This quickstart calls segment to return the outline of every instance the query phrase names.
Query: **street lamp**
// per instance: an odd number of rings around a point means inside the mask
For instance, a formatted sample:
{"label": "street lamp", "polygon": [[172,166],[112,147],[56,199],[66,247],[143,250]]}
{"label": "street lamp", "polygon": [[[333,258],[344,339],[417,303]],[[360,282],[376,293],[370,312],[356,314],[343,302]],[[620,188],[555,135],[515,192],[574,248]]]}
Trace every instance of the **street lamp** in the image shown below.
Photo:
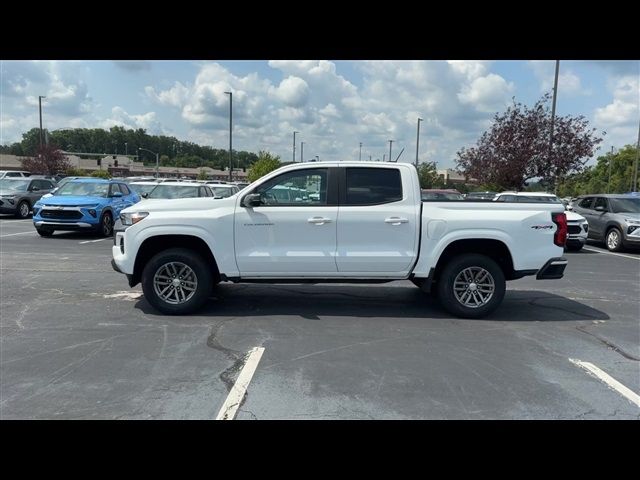
{"label": "street lamp", "polygon": [[40,133],[40,148],[42,148],[43,144],[43,137],[42,118],[42,113],[41,100],[47,96],[39,96],[39,113]]}
{"label": "street lamp", "polygon": [[305,141],[301,142],[301,163],[305,162],[304,161],[304,149],[303,149]]}
{"label": "street lamp", "polygon": [[392,158],[391,154],[392,150],[392,142],[393,144],[394,140],[389,140],[389,160],[391,163],[391,158]]}
{"label": "street lamp", "polygon": [[296,134],[301,132],[294,131],[293,134],[293,163],[295,163],[295,158],[296,140]]}
{"label": "street lamp", "polygon": [[422,118],[418,118],[417,123],[417,131],[416,150],[416,159],[415,164],[416,168],[418,167],[419,143],[419,142],[420,122],[424,120]]}
{"label": "street lamp", "polygon": [[232,181],[232,173],[233,169],[232,158],[232,92],[223,92],[229,96],[230,100],[229,107],[229,181]]}
{"label": "street lamp", "polygon": [[153,151],[143,148],[138,148],[138,157],[140,151],[146,151],[156,156],[156,178],[160,177],[159,176],[159,153],[151,152]]}
{"label": "street lamp", "polygon": [[359,142],[359,161],[361,161],[362,145],[364,144],[361,142]]}

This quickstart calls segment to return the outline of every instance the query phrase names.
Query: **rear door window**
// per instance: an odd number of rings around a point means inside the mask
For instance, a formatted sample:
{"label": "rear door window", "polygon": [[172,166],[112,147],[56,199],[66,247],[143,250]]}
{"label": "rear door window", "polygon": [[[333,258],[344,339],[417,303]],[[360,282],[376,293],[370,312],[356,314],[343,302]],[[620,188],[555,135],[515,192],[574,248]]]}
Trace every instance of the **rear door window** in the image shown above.
{"label": "rear door window", "polygon": [[344,205],[376,205],[401,201],[403,197],[401,178],[399,169],[395,168],[357,168],[346,168],[346,188]]}
{"label": "rear door window", "polygon": [[591,205],[593,201],[593,197],[587,197],[579,202],[578,206],[582,208],[589,209],[591,208]]}

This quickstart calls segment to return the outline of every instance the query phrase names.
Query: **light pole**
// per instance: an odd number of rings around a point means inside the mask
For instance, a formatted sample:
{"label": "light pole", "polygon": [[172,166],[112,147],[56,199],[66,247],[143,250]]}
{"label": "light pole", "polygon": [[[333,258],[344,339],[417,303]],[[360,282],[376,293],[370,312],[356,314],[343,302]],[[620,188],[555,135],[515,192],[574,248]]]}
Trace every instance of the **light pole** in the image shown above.
{"label": "light pole", "polygon": [[392,143],[395,141],[393,140],[389,140],[389,161],[391,161],[392,155],[391,157],[392,149]]}
{"label": "light pole", "polygon": [[40,134],[40,148],[42,148],[43,144],[43,137],[42,118],[42,113],[41,100],[47,96],[39,96],[39,114]]}
{"label": "light pole", "polygon": [[614,148],[615,147],[611,146],[611,149],[609,161],[609,169],[608,178],[607,189],[607,193],[610,193],[610,187],[611,175],[613,159]]}
{"label": "light pole", "polygon": [[158,178],[159,176],[159,154],[147,149],[138,147],[138,157],[140,156],[139,152],[142,151],[146,151],[156,156],[156,173],[155,177]]}
{"label": "light pole", "polygon": [[126,142],[124,143],[125,147],[125,156],[128,156],[128,143]]}
{"label": "light pole", "polygon": [[633,173],[633,186],[632,190],[633,192],[637,191],[638,169],[638,162],[640,154],[640,125],[639,123],[638,135],[636,155]]}
{"label": "light pole", "polygon": [[300,132],[294,131],[293,134],[293,163],[295,163],[295,159],[296,141],[296,134]]}
{"label": "light pole", "polygon": [[223,92],[229,95],[230,100],[229,107],[229,181],[232,181],[232,173],[233,169],[232,158],[232,92]]}
{"label": "light pole", "polygon": [[305,162],[304,161],[304,152],[303,147],[304,149],[304,145],[305,141],[301,142],[301,163]]}
{"label": "light pole", "polygon": [[362,145],[364,144],[361,142],[359,142],[359,161],[361,161]]}
{"label": "light pole", "polygon": [[419,157],[419,140],[420,126],[420,122],[424,120],[422,118],[418,118],[417,121],[417,131],[416,150],[416,159],[415,164],[416,168],[418,167]]}

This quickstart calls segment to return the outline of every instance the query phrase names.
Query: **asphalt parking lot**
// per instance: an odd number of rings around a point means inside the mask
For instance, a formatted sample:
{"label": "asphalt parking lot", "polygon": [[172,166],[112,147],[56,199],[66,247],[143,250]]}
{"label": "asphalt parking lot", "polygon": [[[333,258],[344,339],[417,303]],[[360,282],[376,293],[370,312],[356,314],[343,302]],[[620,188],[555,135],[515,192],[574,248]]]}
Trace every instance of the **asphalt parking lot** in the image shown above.
{"label": "asphalt parking lot", "polygon": [[256,347],[265,348],[235,419],[639,419],[640,407],[632,401],[640,392],[640,253],[611,254],[594,243],[579,253],[566,253],[569,263],[564,279],[544,282],[529,278],[510,282],[503,305],[489,320],[454,319],[408,281],[379,285],[220,285],[204,312],[194,316],[168,317],[156,314],[142,296],[140,286],[129,290],[125,277],[111,270],[111,240],[79,233],[56,233],[52,238],[39,238],[31,222],[0,217],[0,375],[0,419],[215,419],[248,360],[247,353]]}

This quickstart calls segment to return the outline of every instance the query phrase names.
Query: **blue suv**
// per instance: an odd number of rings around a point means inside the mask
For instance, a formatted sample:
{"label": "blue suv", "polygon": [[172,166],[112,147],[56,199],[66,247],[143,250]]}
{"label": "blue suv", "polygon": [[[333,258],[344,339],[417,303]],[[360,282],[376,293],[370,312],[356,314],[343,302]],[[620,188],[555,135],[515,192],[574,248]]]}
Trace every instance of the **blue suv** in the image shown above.
{"label": "blue suv", "polygon": [[67,231],[78,230],[85,230],[96,231],[105,236],[112,235],[114,222],[119,216],[121,210],[130,206],[140,201],[140,196],[121,181],[89,178],[73,180],[65,184],[53,193],[42,198],[33,206],[33,220],[35,228],[40,235],[46,237],[50,236],[57,230]]}

